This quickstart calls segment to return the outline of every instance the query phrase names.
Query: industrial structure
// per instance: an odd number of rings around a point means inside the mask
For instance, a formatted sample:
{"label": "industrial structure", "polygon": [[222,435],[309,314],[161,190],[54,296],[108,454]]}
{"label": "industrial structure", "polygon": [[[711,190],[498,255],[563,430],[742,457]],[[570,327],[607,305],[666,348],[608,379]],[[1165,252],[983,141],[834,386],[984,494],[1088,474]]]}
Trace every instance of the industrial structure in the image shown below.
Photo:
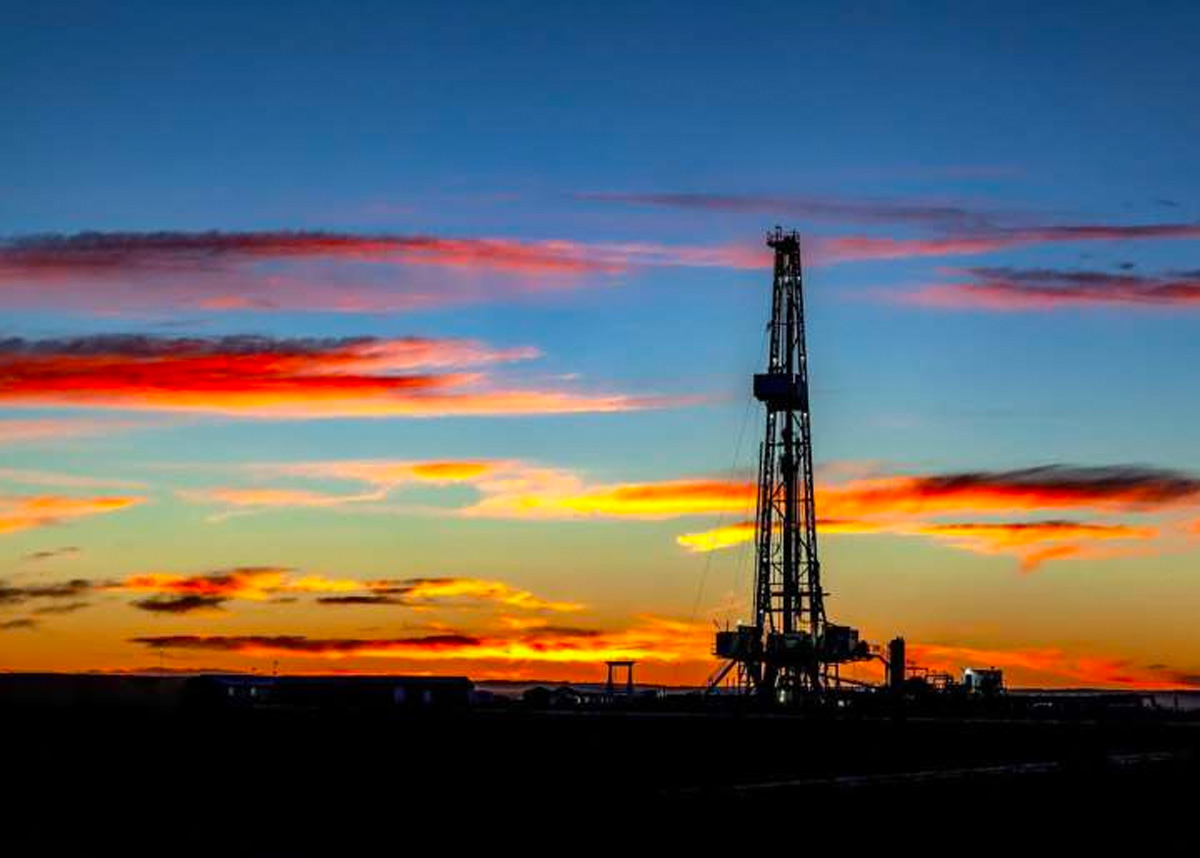
{"label": "industrial structure", "polygon": [[765,435],[760,449],[755,539],[754,623],[717,632],[715,654],[726,661],[710,681],[711,690],[734,671],[739,691],[783,703],[819,696],[842,663],[872,658],[856,629],[827,622],[818,555],[809,388],[800,235],[777,227],[767,235],[767,245],[774,250],[774,270],[767,368],[753,378],[753,395],[765,407]]}

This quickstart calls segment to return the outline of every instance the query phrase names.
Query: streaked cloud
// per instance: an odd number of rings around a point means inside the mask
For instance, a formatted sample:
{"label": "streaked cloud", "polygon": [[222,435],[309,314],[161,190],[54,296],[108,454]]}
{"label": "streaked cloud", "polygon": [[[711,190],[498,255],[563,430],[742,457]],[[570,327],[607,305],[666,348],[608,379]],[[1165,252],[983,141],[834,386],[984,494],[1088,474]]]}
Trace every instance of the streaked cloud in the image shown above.
{"label": "streaked cloud", "polygon": [[28,444],[112,434],[124,430],[138,428],[140,424],[129,421],[96,419],[80,417],[61,419],[48,418],[44,419],[0,419],[0,445]]}
{"label": "streaked cloud", "polygon": [[31,602],[57,602],[61,600],[75,600],[71,603],[60,604],[56,610],[43,608],[33,611],[37,613],[66,613],[86,606],[78,601],[94,591],[95,587],[92,581],[85,579],[72,579],[67,581],[44,584],[19,585],[0,580],[0,607],[8,607],[22,605]]}
{"label": "streaked cloud", "polygon": [[130,576],[120,581],[102,585],[104,589],[155,594],[147,599],[133,602],[134,606],[151,611],[178,613],[218,609],[230,600],[279,601],[279,597],[306,594],[316,594],[318,603],[328,605],[396,605],[421,608],[436,605],[446,608],[492,605],[511,610],[569,612],[581,610],[584,606],[575,602],[548,600],[500,581],[467,577],[424,577],[366,580],[351,578],[331,578],[313,574],[301,575],[290,569],[266,566],[237,568],[193,575],[170,573],[148,573]]}
{"label": "streaked cloud", "polygon": [[175,596],[156,596],[133,601],[132,604],[137,608],[154,613],[173,614],[186,614],[219,610],[226,600],[224,597],[195,594],[186,594]]}
{"label": "streaked cloud", "polygon": [[144,502],[145,498],[137,496],[111,495],[86,497],[76,497],[53,494],[33,495],[0,495],[0,534],[55,525],[88,517],[110,513],[129,508]]}
{"label": "streaked cloud", "polygon": [[531,472],[526,479],[481,486],[484,496],[478,503],[463,510],[463,514],[487,517],[542,518],[597,517],[655,519],[724,512],[744,512],[748,504],[752,507],[756,490],[753,484],[709,479],[688,479],[649,483],[631,483],[604,485],[587,485],[579,477],[563,472]]}
{"label": "streaked cloud", "polygon": [[1022,572],[1032,572],[1048,560],[1087,557],[1099,559],[1109,555],[1108,543],[1152,540],[1160,534],[1158,528],[1061,520],[1042,521],[945,523],[924,525],[916,530],[919,534],[947,542],[955,547],[976,553],[1013,555],[1018,557]]}
{"label": "streaked cloud", "polygon": [[896,296],[901,302],[941,308],[1010,311],[1048,310],[1066,307],[1094,306],[1165,307],[1200,307],[1200,271],[1184,271],[1158,276],[1076,270],[1024,269],[996,267],[967,269],[959,273],[964,279],[958,282],[934,284]]}
{"label": "streaked cloud", "polygon": [[274,339],[261,337],[172,338],[127,335],[46,340],[0,340],[0,405],[32,407],[77,407],[204,412],[276,418],[359,417],[413,417],[611,412],[667,405],[665,399],[542,388],[518,388],[496,385],[480,367],[531,358],[538,353],[530,348],[493,349],[475,341],[421,338]]}
{"label": "streaked cloud", "polygon": [[1027,227],[995,228],[968,233],[914,238],[901,238],[857,235],[813,238],[807,244],[814,261],[827,264],[837,262],[968,255],[977,255],[1024,246],[1104,241],[1169,240],[1200,240],[1200,223],[1161,223],[1141,225],[1060,225]]}
{"label": "streaked cloud", "polygon": [[567,601],[553,601],[540,598],[529,591],[518,589],[499,581],[473,578],[446,577],[442,578],[415,578],[397,581],[384,580],[367,582],[367,587],[376,594],[394,596],[410,604],[459,600],[479,601],[497,604],[506,608],[537,611],[572,612],[582,610],[584,606],[580,603]]}
{"label": "streaked cloud", "polygon": [[83,550],[77,546],[64,546],[59,548],[38,550],[25,555],[22,559],[28,562],[39,562],[79,555]]}
{"label": "streaked cloud", "polygon": [[[1200,503],[1200,478],[1181,472],[1134,466],[1090,467],[1051,465],[1028,469],[915,476],[896,475],[820,485],[817,490],[818,528],[823,533],[871,533],[926,537],[974,553],[1016,556],[1023,571],[1032,571],[1051,559],[1116,556],[1127,550],[1124,544],[1147,542],[1159,538],[1161,530],[1151,525],[1057,519],[995,521],[994,516],[1068,510],[1102,514],[1163,512]],[[701,552],[726,549],[754,539],[754,521],[744,520],[711,529],[680,534],[676,542],[690,551]],[[941,521],[947,515],[989,517],[978,521]]]}
{"label": "streaked cloud", "polygon": [[545,626],[492,633],[467,633],[448,631],[443,633],[386,638],[318,638],[305,635],[163,635],[134,637],[131,642],[158,649],[232,653],[249,656],[343,659],[347,658],[429,660],[468,660],[484,662],[595,663],[618,659],[669,663],[692,659],[708,659],[711,629],[704,625],[645,616],[633,627],[617,630]]}
{"label": "streaked cloud", "polygon": [[736,268],[764,268],[770,261],[761,247],[739,245],[694,246],[646,242],[590,242],[573,240],[302,232],[99,232],[15,237],[0,241],[0,306],[131,314],[157,310],[230,311],[318,310],[342,312],[393,312],[469,303],[511,300],[528,295],[604,282],[629,269],[666,266]]}
{"label": "streaked cloud", "polygon": [[681,534],[676,539],[676,543],[690,551],[703,553],[737,546],[755,540],[756,524],[752,519],[703,531]]}
{"label": "streaked cloud", "polygon": [[[1052,559],[1114,556],[1127,552],[1130,543],[1152,543],[1161,533],[1154,525],[1091,519],[1095,516],[1163,514],[1200,504],[1200,478],[1184,472],[1130,465],[1084,467],[1054,464],[1022,469],[922,475],[905,474],[865,475],[855,468],[856,477],[841,481],[822,481],[817,488],[818,529],[824,534],[889,534],[929,538],[964,551],[1015,556],[1027,572]],[[518,460],[462,460],[458,461],[355,460],[249,465],[245,469],[260,477],[348,480],[370,487],[371,491],[332,493],[268,486],[189,493],[191,499],[226,503],[228,513],[244,508],[327,506],[380,501],[407,484],[467,484],[478,496],[464,505],[436,508],[440,514],[479,518],[561,520],[594,518],[652,520],[725,515],[737,516],[731,523],[680,534],[675,541],[688,551],[703,552],[729,548],[753,540],[757,486],[750,481],[700,478],[633,483],[592,483],[576,472]],[[350,604],[386,604],[386,598],[360,598],[329,601]]]}
{"label": "streaked cloud", "polygon": [[573,195],[579,200],[639,207],[658,207],[695,211],[797,218],[804,220],[912,225],[963,230],[990,227],[998,214],[986,210],[926,199],[858,198],[792,194],[675,193],[582,193]]}

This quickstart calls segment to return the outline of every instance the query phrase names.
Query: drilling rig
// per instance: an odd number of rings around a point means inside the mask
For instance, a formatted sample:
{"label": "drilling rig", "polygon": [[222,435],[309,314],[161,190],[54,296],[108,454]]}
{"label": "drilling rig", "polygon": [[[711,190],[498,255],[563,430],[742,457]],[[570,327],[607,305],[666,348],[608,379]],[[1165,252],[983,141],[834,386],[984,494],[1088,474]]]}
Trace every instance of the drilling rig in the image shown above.
{"label": "drilling rig", "polygon": [[817,545],[808,364],[806,346],[800,235],[777,227],[767,235],[767,244],[775,253],[767,370],[753,376],[753,395],[765,408],[765,434],[759,457],[755,544],[754,623],[716,633],[715,654],[726,661],[708,684],[713,690],[734,670],[738,691],[785,704],[820,697],[840,664],[870,658],[866,643],[859,641],[856,629],[827,622]]}

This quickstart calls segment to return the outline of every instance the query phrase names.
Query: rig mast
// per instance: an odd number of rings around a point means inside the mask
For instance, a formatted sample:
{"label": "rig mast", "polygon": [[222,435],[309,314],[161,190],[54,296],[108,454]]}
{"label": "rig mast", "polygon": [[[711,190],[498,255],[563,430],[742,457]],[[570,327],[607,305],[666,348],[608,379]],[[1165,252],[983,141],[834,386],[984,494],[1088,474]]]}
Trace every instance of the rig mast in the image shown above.
{"label": "rig mast", "polygon": [[765,406],[765,436],[760,451],[756,522],[756,564],[753,625],[717,633],[716,654],[728,660],[709,685],[713,688],[736,666],[740,690],[786,703],[823,692],[830,666],[866,657],[866,646],[858,641],[857,630],[827,623],[818,559],[809,390],[799,233],[778,228],[767,234],[767,245],[774,250],[774,275],[767,369],[753,378],[753,396]]}

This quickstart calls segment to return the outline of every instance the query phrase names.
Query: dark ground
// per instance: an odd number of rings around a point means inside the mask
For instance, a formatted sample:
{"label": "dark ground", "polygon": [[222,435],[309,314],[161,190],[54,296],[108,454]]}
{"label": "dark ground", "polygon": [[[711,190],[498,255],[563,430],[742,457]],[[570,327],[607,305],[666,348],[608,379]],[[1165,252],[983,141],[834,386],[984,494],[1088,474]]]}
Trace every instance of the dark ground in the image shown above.
{"label": "dark ground", "polygon": [[877,719],[853,721],[754,715],[484,712],[402,717],[381,714],[260,711],[197,713],[76,707],[5,713],[5,780],[12,788],[4,805],[6,854],[210,854],[255,856],[405,854],[428,838],[454,853],[468,845],[539,852],[566,837],[590,846],[696,842],[696,838],[745,838],[759,825],[774,842],[813,843],[814,822],[820,820],[818,841],[863,841],[888,835],[900,842],[962,843],[993,839],[992,830],[1038,837],[1133,836],[1144,844],[1190,827],[1197,811],[1197,726],[1171,723],[1061,723]]}

